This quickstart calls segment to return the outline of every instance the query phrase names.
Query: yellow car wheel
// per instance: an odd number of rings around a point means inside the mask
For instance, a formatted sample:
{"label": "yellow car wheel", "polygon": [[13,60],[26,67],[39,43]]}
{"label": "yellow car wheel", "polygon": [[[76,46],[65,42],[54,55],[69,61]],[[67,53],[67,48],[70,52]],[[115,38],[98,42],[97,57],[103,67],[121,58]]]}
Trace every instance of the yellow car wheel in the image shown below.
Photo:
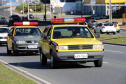
{"label": "yellow car wheel", "polygon": [[40,61],[41,65],[46,65],[47,63],[47,58],[46,57],[40,49]]}

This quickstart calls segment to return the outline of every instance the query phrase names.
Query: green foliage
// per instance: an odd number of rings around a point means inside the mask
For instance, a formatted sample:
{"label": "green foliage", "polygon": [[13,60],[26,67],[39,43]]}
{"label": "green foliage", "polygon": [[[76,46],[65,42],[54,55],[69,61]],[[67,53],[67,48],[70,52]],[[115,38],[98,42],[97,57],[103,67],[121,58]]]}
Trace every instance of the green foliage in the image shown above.
{"label": "green foliage", "polygon": [[[30,3],[29,5],[29,9],[31,9],[35,11],[35,4],[36,6],[36,12],[43,11],[43,3],[41,2],[39,3]],[[17,6],[15,10],[18,12],[21,12],[19,11],[23,10],[23,4],[22,4],[18,6]],[[28,11],[28,4],[24,4],[24,12],[27,13]]]}
{"label": "green foliage", "polygon": [[41,11],[43,10],[43,3],[41,1],[39,4]]}
{"label": "green foliage", "polygon": [[120,44],[126,44],[126,36],[122,36],[110,35],[104,34],[100,34],[100,38],[96,38],[99,40],[103,42],[115,43]]}

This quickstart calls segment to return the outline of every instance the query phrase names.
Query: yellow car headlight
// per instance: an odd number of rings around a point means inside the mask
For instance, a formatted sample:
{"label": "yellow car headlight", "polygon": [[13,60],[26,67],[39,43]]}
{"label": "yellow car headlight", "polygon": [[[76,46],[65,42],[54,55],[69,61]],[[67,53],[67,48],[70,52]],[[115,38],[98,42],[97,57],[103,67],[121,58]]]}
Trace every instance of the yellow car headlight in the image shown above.
{"label": "yellow car headlight", "polygon": [[17,44],[24,44],[26,42],[24,41],[16,41]]}
{"label": "yellow car headlight", "polygon": [[104,49],[104,45],[102,44],[95,44],[94,46],[93,44],[93,49]]}
{"label": "yellow car headlight", "polygon": [[68,50],[68,46],[56,46],[56,50]]}

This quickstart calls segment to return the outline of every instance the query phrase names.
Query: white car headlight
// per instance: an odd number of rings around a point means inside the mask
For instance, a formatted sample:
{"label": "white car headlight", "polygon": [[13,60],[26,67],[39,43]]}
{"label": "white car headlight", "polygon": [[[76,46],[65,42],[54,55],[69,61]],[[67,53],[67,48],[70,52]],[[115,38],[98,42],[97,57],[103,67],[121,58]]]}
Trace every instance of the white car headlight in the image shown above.
{"label": "white car headlight", "polygon": [[94,46],[93,44],[93,49],[104,49],[104,45],[100,44],[95,44]]}
{"label": "white car headlight", "polygon": [[24,44],[26,42],[24,41],[16,41],[17,44]]}
{"label": "white car headlight", "polygon": [[56,50],[68,50],[68,46],[56,46]]}

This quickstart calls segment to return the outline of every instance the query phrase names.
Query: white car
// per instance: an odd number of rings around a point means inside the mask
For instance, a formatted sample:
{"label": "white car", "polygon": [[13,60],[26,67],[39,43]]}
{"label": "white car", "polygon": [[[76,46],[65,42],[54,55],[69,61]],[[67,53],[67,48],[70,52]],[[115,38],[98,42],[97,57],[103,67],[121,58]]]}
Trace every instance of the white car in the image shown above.
{"label": "white car", "polygon": [[105,33],[109,34],[110,33],[116,34],[116,29],[113,23],[109,22],[102,22],[104,23],[100,23],[95,27],[94,32],[95,33],[99,33],[100,31],[101,34]]}
{"label": "white car", "polygon": [[7,40],[9,29],[8,27],[0,27],[0,44],[6,44],[7,42]]}

